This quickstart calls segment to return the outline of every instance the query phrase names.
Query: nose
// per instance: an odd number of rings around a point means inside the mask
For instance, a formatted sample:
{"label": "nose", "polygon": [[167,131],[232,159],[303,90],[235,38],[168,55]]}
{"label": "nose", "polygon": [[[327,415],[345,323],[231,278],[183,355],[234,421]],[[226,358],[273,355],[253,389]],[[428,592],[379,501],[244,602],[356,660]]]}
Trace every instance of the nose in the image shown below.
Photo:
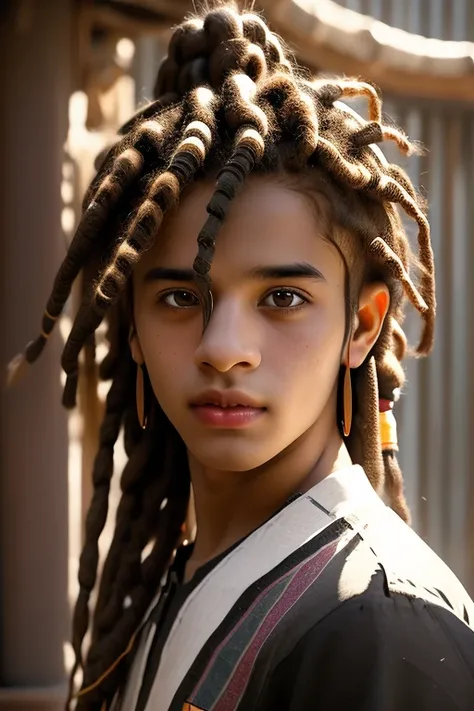
{"label": "nose", "polygon": [[257,368],[261,361],[261,353],[257,343],[258,338],[255,320],[245,307],[234,302],[227,301],[216,304],[209,323],[195,352],[195,359],[197,366],[205,368],[211,367],[220,372],[225,373],[237,366],[249,370]]}

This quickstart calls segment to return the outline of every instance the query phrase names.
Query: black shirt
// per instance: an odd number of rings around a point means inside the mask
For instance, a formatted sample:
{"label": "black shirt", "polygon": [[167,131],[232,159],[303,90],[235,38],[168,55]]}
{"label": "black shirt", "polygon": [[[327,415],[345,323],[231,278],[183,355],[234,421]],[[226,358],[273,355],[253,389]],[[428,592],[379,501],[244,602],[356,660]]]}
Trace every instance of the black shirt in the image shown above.
{"label": "black shirt", "polygon": [[[454,615],[419,598],[389,592],[384,571],[379,569],[365,592],[344,602],[309,629],[288,653],[272,668],[256,669],[242,703],[242,709],[256,711],[419,711],[474,711],[474,632]],[[188,595],[228,552],[212,560],[198,570],[191,581],[183,583],[184,566],[193,548],[189,545],[179,551],[170,573],[166,599],[158,604],[151,614],[158,627],[148,660],[136,711],[145,711],[163,647],[176,616]]]}
{"label": "black shirt", "polygon": [[[212,633],[189,668],[183,665],[183,675],[167,710],[180,711],[186,708],[208,711],[384,711],[474,711],[474,604],[448,569],[403,522],[379,502],[373,503],[364,528],[355,527],[353,514],[333,521],[246,589]],[[137,706],[132,709],[122,706],[121,711],[153,711],[155,702],[165,707],[156,678],[162,651],[179,612],[194,590],[203,615],[220,592],[219,580],[235,571],[235,554],[226,561],[230,550],[199,569],[190,582],[183,583],[184,568],[192,548],[178,550],[165,593],[151,613],[156,628],[139,687]],[[301,582],[302,569],[325,554],[332,547],[332,552],[318,574],[308,580],[301,595],[290,599],[293,580]],[[286,596],[284,606],[278,614],[278,596],[256,622],[252,616],[262,595],[274,595],[281,580],[291,580],[280,598]],[[239,665],[249,660],[249,645],[255,641],[255,635],[260,635],[258,652],[252,659],[242,682]],[[181,663],[179,657],[167,657],[168,667]],[[257,556],[252,538],[247,547],[250,556]],[[268,625],[269,617],[277,610],[276,624]],[[232,696],[231,684],[240,685],[238,695]],[[304,497],[321,510],[321,501]],[[202,583],[207,588],[204,595],[195,589]],[[243,635],[253,625],[252,637]],[[356,486],[365,486],[360,478]]]}

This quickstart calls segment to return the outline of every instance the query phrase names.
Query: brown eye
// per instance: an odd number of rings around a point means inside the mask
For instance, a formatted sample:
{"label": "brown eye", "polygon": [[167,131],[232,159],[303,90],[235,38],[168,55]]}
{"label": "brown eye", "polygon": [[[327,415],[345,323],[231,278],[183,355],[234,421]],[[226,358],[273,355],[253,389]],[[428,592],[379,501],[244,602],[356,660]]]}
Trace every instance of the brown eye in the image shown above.
{"label": "brown eye", "polygon": [[174,290],[174,291],[166,293],[162,299],[164,303],[171,307],[183,309],[193,307],[199,305],[199,299],[192,292],[184,290]]}
{"label": "brown eye", "polygon": [[264,299],[263,303],[264,305],[276,308],[294,308],[306,302],[298,293],[287,289],[279,289],[272,292]]}

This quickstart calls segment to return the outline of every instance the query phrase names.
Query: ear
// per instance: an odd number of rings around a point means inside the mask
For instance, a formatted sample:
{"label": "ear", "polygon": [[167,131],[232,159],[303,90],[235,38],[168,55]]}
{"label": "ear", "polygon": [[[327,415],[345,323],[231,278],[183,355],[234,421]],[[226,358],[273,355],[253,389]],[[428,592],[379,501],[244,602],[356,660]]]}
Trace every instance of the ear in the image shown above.
{"label": "ear", "polygon": [[132,326],[130,330],[129,339],[129,343],[132,356],[135,363],[140,366],[144,364],[144,358],[139,339],[135,326]]}
{"label": "ear", "polygon": [[390,304],[390,296],[388,288],[384,283],[377,283],[363,285],[360,295],[357,316],[356,314],[350,349],[350,368],[357,368],[362,364],[380,335]]}

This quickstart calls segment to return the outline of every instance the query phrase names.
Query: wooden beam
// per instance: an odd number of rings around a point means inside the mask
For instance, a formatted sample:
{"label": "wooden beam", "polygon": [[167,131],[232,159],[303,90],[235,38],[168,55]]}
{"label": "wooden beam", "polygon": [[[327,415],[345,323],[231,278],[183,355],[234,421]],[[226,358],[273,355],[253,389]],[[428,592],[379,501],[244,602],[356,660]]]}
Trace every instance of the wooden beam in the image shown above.
{"label": "wooden beam", "polygon": [[311,5],[307,0],[259,0],[273,28],[293,47],[300,64],[326,72],[361,77],[378,85],[382,90],[398,96],[467,103],[474,103],[474,43],[464,42],[453,42],[431,39],[400,30],[340,6],[331,0],[319,0]]}
{"label": "wooden beam", "polygon": [[[372,18],[342,7],[332,0],[318,0],[317,4],[304,0],[258,0],[255,8],[263,10],[271,26],[294,48],[298,61],[309,68],[331,73],[359,76],[374,82],[384,91],[398,96],[467,103],[474,103],[474,43],[446,41],[426,38],[391,27]],[[94,25],[131,36],[160,34],[194,9],[191,0],[128,0],[125,4],[117,0],[109,5],[93,6]]]}

